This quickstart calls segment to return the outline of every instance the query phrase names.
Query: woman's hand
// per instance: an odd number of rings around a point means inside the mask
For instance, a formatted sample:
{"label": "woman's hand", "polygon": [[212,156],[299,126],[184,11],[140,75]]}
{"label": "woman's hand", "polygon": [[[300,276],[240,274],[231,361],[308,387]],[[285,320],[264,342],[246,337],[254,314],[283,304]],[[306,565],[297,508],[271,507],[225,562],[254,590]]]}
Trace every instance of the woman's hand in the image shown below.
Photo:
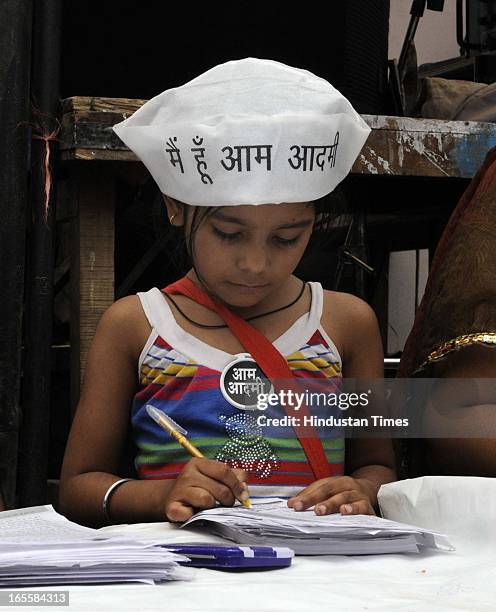
{"label": "woman's hand", "polygon": [[192,458],[185,466],[175,481],[174,485],[167,490],[163,504],[167,518],[171,521],[182,522],[191,518],[196,511],[215,507],[219,503],[224,506],[232,506],[236,499],[248,498],[247,487],[245,483],[247,476],[243,470],[233,469],[224,463],[204,458]]}
{"label": "woman's hand", "polygon": [[363,478],[354,478],[347,476],[326,478],[318,480],[307,487],[296,496],[288,500],[288,506],[297,511],[305,510],[315,505],[314,512],[318,515],[325,515],[333,513],[350,514],[366,514],[373,515],[377,500],[377,486],[372,482]]}

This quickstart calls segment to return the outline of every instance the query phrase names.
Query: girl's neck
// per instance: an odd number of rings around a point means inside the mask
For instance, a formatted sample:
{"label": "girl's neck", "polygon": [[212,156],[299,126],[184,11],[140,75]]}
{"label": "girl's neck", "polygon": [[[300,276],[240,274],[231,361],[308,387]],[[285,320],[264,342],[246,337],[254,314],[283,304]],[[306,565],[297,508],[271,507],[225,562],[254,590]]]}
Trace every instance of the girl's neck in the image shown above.
{"label": "girl's neck", "polygon": [[247,307],[235,307],[224,301],[219,298],[202,283],[193,268],[185,275],[196,285],[207,293],[214,299],[222,303],[232,311],[241,317],[246,319],[263,313],[270,310],[282,307],[293,299],[301,289],[302,281],[293,275],[289,276],[285,282],[262,300],[254,305]]}

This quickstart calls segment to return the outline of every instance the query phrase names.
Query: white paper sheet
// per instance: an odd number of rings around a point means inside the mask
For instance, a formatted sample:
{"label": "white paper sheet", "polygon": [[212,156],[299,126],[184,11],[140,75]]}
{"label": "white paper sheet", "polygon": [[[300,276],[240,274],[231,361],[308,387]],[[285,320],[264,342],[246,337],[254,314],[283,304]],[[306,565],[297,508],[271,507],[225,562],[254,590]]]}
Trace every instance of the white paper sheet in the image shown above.
{"label": "white paper sheet", "polygon": [[206,529],[241,544],[254,545],[277,545],[290,547],[298,554],[314,555],[339,554],[377,554],[407,552],[418,552],[422,546],[447,550],[454,550],[445,536],[418,527],[388,520],[375,516],[358,515],[348,516],[337,514],[318,516],[312,510],[296,512],[283,500],[259,503],[255,499],[251,509],[235,506],[231,508],[219,507],[198,513],[184,524],[183,528],[200,525]]}
{"label": "white paper sheet", "polygon": [[30,585],[135,581],[163,581],[184,578],[188,574],[177,564],[185,558],[157,546],[153,542],[143,543],[121,535],[104,534],[99,530],[83,527],[71,522],[54,511],[51,506],[39,506],[0,513],[0,586],[32,584]]}
{"label": "white paper sheet", "polygon": [[0,513],[0,541],[3,545],[7,543],[23,544],[27,541],[52,544],[58,542],[78,541],[88,539],[96,539],[100,537],[98,530],[85,527],[69,521],[64,517],[53,510],[52,506],[47,505],[8,511]]}

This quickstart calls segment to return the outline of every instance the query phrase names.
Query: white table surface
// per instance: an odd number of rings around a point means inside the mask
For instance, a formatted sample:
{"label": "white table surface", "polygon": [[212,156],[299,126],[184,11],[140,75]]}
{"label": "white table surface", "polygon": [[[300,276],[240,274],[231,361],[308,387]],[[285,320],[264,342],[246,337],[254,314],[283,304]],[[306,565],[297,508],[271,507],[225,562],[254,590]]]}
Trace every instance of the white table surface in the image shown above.
{"label": "white table surface", "polygon": [[[418,508],[417,524],[439,530],[441,522],[457,550],[453,552],[425,551],[419,554],[400,555],[295,557],[292,567],[269,571],[235,573],[189,568],[194,580],[153,585],[138,584],[64,587],[70,591],[70,612],[153,611],[159,610],[217,612],[255,611],[360,610],[473,611],[496,610],[496,482],[492,479],[472,479],[472,489],[460,487],[461,480],[427,480],[427,486],[419,488],[417,480],[388,485],[389,500],[385,498],[384,505],[390,508],[389,518],[399,521],[398,512],[404,515],[404,522],[410,522],[417,517],[411,508]],[[113,526],[107,530],[144,535],[165,534],[171,542],[200,541],[199,532],[187,532],[167,523]],[[207,542],[222,541],[205,533],[200,539]],[[430,517],[431,525],[426,525],[425,516]],[[481,511],[474,516],[475,505]]]}

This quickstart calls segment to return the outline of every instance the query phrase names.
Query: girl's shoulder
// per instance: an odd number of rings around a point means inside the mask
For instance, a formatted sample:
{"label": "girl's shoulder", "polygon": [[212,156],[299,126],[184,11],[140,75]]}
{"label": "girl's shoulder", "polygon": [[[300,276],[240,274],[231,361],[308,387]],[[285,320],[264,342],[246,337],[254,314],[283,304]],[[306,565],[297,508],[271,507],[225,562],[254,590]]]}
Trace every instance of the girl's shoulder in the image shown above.
{"label": "girl's shoulder", "polygon": [[103,314],[98,324],[97,330],[97,334],[105,336],[109,342],[114,341],[121,349],[128,350],[131,355],[138,357],[149,336],[151,329],[150,325],[144,313],[139,297],[136,295],[131,295],[116,300]]}
{"label": "girl's shoulder", "polygon": [[339,291],[323,290],[323,317],[338,317],[349,322],[361,323],[366,325],[376,320],[374,311],[368,303],[362,299],[349,293]]}
{"label": "girl's shoulder", "polygon": [[376,316],[370,305],[362,299],[348,293],[337,291],[323,290],[323,306],[321,323],[325,331],[333,340],[343,358],[365,343],[371,338],[378,338],[378,325]]}
{"label": "girl's shoulder", "polygon": [[100,322],[106,324],[110,324],[122,327],[128,327],[138,322],[144,315],[140,300],[137,295],[130,295],[119,299],[112,303],[103,314]]}

